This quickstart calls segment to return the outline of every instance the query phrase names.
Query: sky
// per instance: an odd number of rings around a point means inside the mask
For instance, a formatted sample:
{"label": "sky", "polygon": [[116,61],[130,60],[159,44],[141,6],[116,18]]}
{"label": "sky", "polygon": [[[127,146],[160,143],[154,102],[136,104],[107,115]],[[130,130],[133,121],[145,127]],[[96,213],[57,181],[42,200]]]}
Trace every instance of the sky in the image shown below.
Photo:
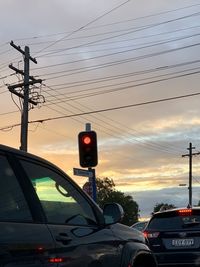
{"label": "sky", "polygon": [[[127,1],[119,0],[33,0],[7,0],[0,3],[2,30],[0,34],[0,95],[0,115],[1,119],[0,130],[1,143],[16,148],[20,148],[21,99],[10,93],[7,86],[22,82],[22,76],[9,68],[9,64],[23,71],[24,66],[23,57],[20,52],[10,45],[11,40],[23,50],[28,46],[30,50],[30,55],[37,60],[37,64],[30,62],[30,75],[43,80],[42,84],[36,84],[30,88],[30,97],[39,104],[29,107],[28,151],[54,163],[65,171],[81,186],[86,182],[87,178],[73,175],[73,168],[80,168],[78,150],[78,133],[85,130],[86,123],[90,123],[92,130],[96,131],[98,138],[98,153],[99,161],[95,174],[100,178],[110,177],[115,182],[116,189],[132,195],[139,205],[141,217],[148,217],[157,203],[165,202],[179,206],[186,206],[188,202],[188,179],[189,157],[181,157],[188,154],[189,142],[195,147],[192,152],[197,154],[200,150],[200,114],[199,103],[200,97],[199,84],[200,60],[199,56],[200,34],[200,2],[196,0],[131,0]],[[193,156],[193,204],[197,204],[199,200],[200,169],[199,156]],[[185,187],[178,186],[186,183]]]}

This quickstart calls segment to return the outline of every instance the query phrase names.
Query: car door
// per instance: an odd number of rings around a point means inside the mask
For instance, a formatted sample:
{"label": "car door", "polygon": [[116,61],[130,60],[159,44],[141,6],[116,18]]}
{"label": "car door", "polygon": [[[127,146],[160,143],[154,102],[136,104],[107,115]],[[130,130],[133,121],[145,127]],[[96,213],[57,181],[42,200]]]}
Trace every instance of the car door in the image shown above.
{"label": "car door", "polygon": [[43,164],[32,161],[22,160],[22,165],[30,179],[40,200],[47,218],[47,224],[51,232],[56,244],[56,260],[59,266],[66,267],[68,266],[73,267],[96,267],[119,266],[120,262],[119,243],[118,244],[109,226],[105,228],[99,224],[99,220],[102,215],[96,206],[71,180],[57,169]]}
{"label": "car door", "polygon": [[32,212],[24,195],[23,188],[24,183],[23,178],[19,181],[15,171],[11,166],[10,162],[4,153],[0,153],[0,267],[26,267],[30,266],[33,267],[46,267],[52,265],[47,256],[49,250],[55,247],[49,231],[45,225],[39,225],[34,221],[36,217]]}

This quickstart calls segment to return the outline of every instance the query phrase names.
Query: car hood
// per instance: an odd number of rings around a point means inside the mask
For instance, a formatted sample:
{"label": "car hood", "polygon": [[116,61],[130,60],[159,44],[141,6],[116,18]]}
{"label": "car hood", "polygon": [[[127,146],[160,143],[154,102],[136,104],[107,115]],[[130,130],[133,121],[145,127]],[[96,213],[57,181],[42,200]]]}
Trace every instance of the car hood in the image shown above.
{"label": "car hood", "polygon": [[111,228],[115,236],[120,239],[126,241],[131,241],[138,242],[146,244],[146,243],[143,233],[135,229],[131,228],[128,226],[118,223],[113,225],[112,224]]}

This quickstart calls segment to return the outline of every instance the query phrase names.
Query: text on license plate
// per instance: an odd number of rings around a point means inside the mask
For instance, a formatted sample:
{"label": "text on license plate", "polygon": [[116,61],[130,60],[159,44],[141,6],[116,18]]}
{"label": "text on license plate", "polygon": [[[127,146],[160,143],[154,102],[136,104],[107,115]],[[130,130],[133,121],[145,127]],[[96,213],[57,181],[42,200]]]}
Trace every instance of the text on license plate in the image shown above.
{"label": "text on license plate", "polygon": [[172,246],[178,247],[182,247],[193,246],[194,244],[194,239],[173,239],[172,242]]}

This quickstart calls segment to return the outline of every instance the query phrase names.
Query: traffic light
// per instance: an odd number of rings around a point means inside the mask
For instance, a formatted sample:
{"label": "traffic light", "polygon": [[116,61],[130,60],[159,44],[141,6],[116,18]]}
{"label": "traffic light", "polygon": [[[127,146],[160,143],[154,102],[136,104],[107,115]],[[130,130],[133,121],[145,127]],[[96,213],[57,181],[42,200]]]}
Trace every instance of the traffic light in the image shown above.
{"label": "traffic light", "polygon": [[97,165],[98,163],[97,143],[97,136],[95,131],[82,131],[84,132],[80,132],[78,136],[79,152],[80,167],[93,167]]}

